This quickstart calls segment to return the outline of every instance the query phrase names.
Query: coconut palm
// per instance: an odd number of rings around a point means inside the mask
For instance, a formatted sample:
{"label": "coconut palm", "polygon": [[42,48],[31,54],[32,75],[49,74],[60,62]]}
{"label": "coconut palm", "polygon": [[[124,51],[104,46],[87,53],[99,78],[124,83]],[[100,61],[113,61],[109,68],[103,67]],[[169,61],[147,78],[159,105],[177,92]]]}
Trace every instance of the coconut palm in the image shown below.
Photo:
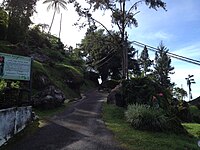
{"label": "coconut palm", "polygon": [[67,2],[64,0],[45,0],[43,3],[43,4],[50,3],[47,8],[48,12],[52,7],[54,10],[53,17],[50,25],[48,33],[50,33],[54,20],[56,12],[60,13],[58,12],[60,12],[60,7],[64,8],[62,9],[67,9],[66,4],[67,6]]}

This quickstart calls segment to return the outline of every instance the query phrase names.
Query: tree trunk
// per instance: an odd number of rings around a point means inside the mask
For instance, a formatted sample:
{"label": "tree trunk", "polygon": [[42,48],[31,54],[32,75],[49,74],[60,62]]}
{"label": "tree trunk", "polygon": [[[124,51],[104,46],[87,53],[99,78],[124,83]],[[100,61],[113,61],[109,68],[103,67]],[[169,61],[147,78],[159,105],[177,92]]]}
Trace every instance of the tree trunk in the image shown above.
{"label": "tree trunk", "polygon": [[61,31],[62,25],[62,14],[61,12],[60,24],[59,37],[60,38]]}
{"label": "tree trunk", "polygon": [[50,32],[54,21],[55,15],[57,10],[55,8],[53,16],[50,27],[49,28],[48,35]]}
{"label": "tree trunk", "polygon": [[125,12],[126,14],[125,9],[125,0],[123,0],[122,9],[123,14],[122,25],[122,34],[121,32],[122,35],[121,36],[122,40],[121,38],[122,42],[121,40],[122,50],[123,55],[122,62],[122,74],[123,72],[122,77],[124,80],[126,77],[126,55],[125,44],[124,46],[125,42]]}

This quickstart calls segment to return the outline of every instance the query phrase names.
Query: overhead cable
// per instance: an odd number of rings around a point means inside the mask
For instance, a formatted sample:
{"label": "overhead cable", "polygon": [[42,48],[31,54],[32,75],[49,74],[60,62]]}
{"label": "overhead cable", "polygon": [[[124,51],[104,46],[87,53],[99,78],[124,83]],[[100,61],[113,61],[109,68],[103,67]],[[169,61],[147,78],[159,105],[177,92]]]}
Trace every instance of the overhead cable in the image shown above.
{"label": "overhead cable", "polygon": [[[173,58],[178,59],[182,61],[183,61],[197,65],[200,65],[200,61],[186,57],[182,56],[169,52],[167,52],[167,55]],[[153,47],[137,41],[132,41],[132,44],[136,45],[140,47],[142,47],[146,46],[147,48],[148,49],[152,51],[157,52],[158,50],[158,48]]]}

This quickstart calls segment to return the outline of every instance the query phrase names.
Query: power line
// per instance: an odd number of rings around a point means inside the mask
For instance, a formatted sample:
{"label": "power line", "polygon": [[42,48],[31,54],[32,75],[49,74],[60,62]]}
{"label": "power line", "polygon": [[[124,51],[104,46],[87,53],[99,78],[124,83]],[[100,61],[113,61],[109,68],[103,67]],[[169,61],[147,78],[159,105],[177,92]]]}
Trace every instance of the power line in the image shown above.
{"label": "power line", "polygon": [[[167,52],[168,57],[169,56],[180,60],[183,61],[197,65],[199,65],[200,67],[200,61],[186,57],[182,56],[169,52]],[[132,41],[133,44],[138,46],[141,47],[142,47],[146,46],[147,48],[148,49],[152,51],[156,52],[159,50],[157,48],[153,47],[137,41]]]}

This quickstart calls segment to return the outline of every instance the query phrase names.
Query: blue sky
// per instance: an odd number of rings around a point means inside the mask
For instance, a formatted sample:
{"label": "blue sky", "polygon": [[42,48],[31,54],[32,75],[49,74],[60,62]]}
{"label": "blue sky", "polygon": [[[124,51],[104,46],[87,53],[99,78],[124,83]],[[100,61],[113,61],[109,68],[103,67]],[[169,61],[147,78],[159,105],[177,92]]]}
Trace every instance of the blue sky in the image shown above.
{"label": "blue sky", "polygon": [[[178,49],[185,47],[191,46],[193,44],[198,44],[200,39],[200,27],[199,29],[200,21],[200,11],[199,7],[200,5],[200,1],[198,0],[186,0],[182,1],[178,0],[174,0],[173,2],[169,0],[164,0],[167,4],[167,11],[161,10],[163,9],[158,9],[158,11],[151,10],[146,7],[141,7],[141,12],[137,15],[137,19],[139,23],[139,27],[131,31],[130,38],[136,39],[148,42],[152,44],[156,44],[157,43],[161,40],[165,41],[164,42],[169,48]],[[141,34],[144,33],[146,34]]]}
{"label": "blue sky", "polygon": [[[137,28],[133,28],[128,30],[129,36],[131,40],[135,40],[152,46],[157,47],[162,40],[164,45],[168,47],[170,52],[180,55],[198,60],[200,60],[200,10],[199,8],[200,4],[200,0],[186,0],[182,1],[178,0],[170,1],[172,0],[164,0],[167,4],[167,11],[161,10],[163,9],[158,9],[158,11],[155,11],[143,6],[140,7],[141,12],[136,17],[138,21],[139,25]],[[175,68],[175,74],[171,76],[172,81],[176,83],[178,87],[183,87],[187,92],[189,87],[187,87],[185,78],[186,78],[188,74],[193,74],[196,84],[192,84],[192,90],[193,98],[200,96],[200,66],[195,65],[184,62],[176,59],[172,59],[172,64]],[[152,54],[154,58],[154,54],[150,53]]]}

